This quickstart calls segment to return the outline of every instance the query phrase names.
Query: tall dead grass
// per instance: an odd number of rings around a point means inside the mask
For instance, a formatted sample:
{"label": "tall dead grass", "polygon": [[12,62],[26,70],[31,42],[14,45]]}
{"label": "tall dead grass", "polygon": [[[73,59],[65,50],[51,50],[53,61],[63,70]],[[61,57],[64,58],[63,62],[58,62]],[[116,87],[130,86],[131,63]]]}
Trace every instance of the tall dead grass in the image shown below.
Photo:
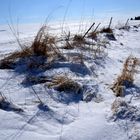
{"label": "tall dead grass", "polygon": [[60,50],[59,49],[56,44],[57,37],[53,36],[50,36],[47,32],[48,29],[47,26],[42,26],[38,32],[31,47],[32,48],[35,55],[40,56],[54,57],[55,58],[56,56],[60,58],[63,58],[64,60],[64,57]]}
{"label": "tall dead grass", "polygon": [[124,64],[122,72],[120,76],[119,76],[111,89],[115,92],[116,96],[125,96],[124,90],[125,88],[129,88],[129,87],[133,86],[134,82],[134,77],[135,73],[137,73],[136,67],[137,69],[137,67],[140,63],[140,62],[136,57],[130,56],[126,59],[126,60]]}
{"label": "tall dead grass", "polygon": [[1,60],[0,61],[0,68],[7,69],[11,68],[13,67],[9,65],[13,65],[18,59],[21,59],[32,56],[43,56],[52,60],[59,59],[57,58],[65,59],[65,58],[59,49],[56,44],[56,37],[52,36],[50,36],[47,32],[47,26],[43,25],[38,32],[31,46],[25,47],[24,48],[24,44],[21,48],[23,49],[21,51],[17,51],[12,53],[8,56]]}

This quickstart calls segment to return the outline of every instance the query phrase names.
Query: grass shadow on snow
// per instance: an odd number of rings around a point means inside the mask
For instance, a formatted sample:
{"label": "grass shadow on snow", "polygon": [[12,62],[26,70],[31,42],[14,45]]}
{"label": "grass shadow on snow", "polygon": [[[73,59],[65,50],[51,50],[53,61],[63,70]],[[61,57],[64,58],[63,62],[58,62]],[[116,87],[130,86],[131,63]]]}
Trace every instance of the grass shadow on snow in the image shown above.
{"label": "grass shadow on snow", "polygon": [[10,111],[19,112],[17,113],[22,112],[23,112],[23,110],[11,102],[10,102],[3,98],[1,98],[0,101],[0,109],[1,109],[8,112]]}
{"label": "grass shadow on snow", "polygon": [[66,92],[62,91],[58,91],[54,89],[50,89],[46,88],[46,91],[51,99],[56,102],[59,103],[67,104],[67,105],[71,103],[76,103],[80,102],[83,98],[83,93],[82,89],[78,91],[80,92],[76,93],[74,91]]}
{"label": "grass shadow on snow", "polygon": [[89,75],[91,74],[91,72],[87,66],[83,64],[73,63],[54,63],[52,66],[52,68],[68,68],[73,72],[77,74],[84,75],[82,76]]}
{"label": "grass shadow on snow", "polygon": [[125,91],[125,95],[133,95],[135,97],[140,97],[140,87],[136,85],[132,85],[132,86],[126,89]]}

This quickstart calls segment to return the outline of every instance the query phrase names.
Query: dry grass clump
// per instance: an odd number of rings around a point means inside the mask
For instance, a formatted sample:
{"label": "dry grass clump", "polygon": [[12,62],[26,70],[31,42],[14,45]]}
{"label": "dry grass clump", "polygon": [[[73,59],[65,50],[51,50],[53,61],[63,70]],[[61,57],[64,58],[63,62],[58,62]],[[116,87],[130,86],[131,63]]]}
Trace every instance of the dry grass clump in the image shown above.
{"label": "dry grass clump", "polygon": [[5,69],[13,68],[13,66],[17,60],[32,56],[42,56],[50,59],[47,60],[52,60],[57,59],[59,58],[64,60],[65,58],[58,48],[57,49],[56,42],[56,37],[51,36],[44,32],[46,32],[46,26],[42,26],[44,27],[41,27],[36,36],[31,46],[32,47],[22,47],[24,46],[20,47],[23,49],[20,51],[18,51],[11,54],[0,61],[0,68]]}
{"label": "dry grass clump", "polygon": [[44,35],[46,27],[44,26],[42,26],[38,32],[33,42],[31,47],[35,55],[46,55],[46,48],[47,50],[46,45],[46,41],[48,40],[44,40],[43,37],[47,38],[44,36]]}
{"label": "dry grass clump", "polygon": [[97,38],[97,36],[98,32],[91,32],[90,34],[89,32],[88,38],[90,38],[96,40]]}
{"label": "dry grass clump", "polygon": [[74,49],[74,46],[72,45],[68,42],[66,42],[65,46],[62,48],[65,49],[69,50]]}
{"label": "dry grass clump", "polygon": [[103,28],[100,32],[101,33],[106,33],[106,36],[109,40],[116,41],[116,39],[113,33],[113,29],[111,27],[113,17],[111,17],[109,25],[107,28]]}
{"label": "dry grass clump", "polygon": [[74,49],[74,47],[70,42],[70,32],[67,34],[65,34],[65,44],[63,48],[64,49],[69,49],[67,50],[71,49]]}
{"label": "dry grass clump", "polygon": [[109,24],[107,28],[103,28],[100,32],[101,33],[113,33],[113,29],[112,31],[111,26],[113,17],[111,17]]}
{"label": "dry grass clump", "polygon": [[61,75],[63,76],[57,76],[53,77],[52,81],[50,81],[52,82],[48,84],[48,88],[49,87],[57,88],[55,89],[61,92],[63,91],[66,92],[70,92],[79,93],[81,89],[81,85],[73,80],[69,78],[65,75]]}
{"label": "dry grass clump", "polygon": [[116,98],[114,102],[112,104],[111,109],[113,113],[113,114],[117,113],[118,108],[122,106],[125,106],[126,108],[127,104],[124,100],[123,100],[120,98]]}
{"label": "dry grass clump", "polygon": [[111,109],[113,114],[112,119],[115,121],[119,119],[120,121],[120,119],[122,120],[126,120],[126,119],[134,122],[135,121],[140,121],[140,112],[138,107],[130,105],[130,104],[121,98],[117,98],[113,103]]}
{"label": "dry grass clump", "polygon": [[110,28],[104,28],[99,32],[102,33],[113,33],[113,30]]}
{"label": "dry grass clump", "polygon": [[4,58],[1,60],[0,61],[0,68],[3,69],[12,69],[18,59],[28,57],[32,55],[33,53],[31,48],[26,48],[20,51],[17,51],[12,53],[8,56]]}
{"label": "dry grass clump", "polygon": [[90,32],[87,37],[92,39],[97,40],[97,34],[99,34],[99,30],[98,32],[97,30],[101,23],[99,23],[95,29],[93,30],[95,31]]}
{"label": "dry grass clump", "polygon": [[40,56],[55,57],[55,56],[63,58],[63,55],[62,54],[56,45],[56,38],[57,37],[51,36],[48,34],[46,32],[47,27],[46,26],[42,26],[38,32],[35,38],[31,47],[32,48],[35,55]]}
{"label": "dry grass clump", "polygon": [[70,31],[67,36],[67,33],[66,36],[66,40],[65,38],[66,43],[64,47],[64,49],[74,49],[76,47],[83,47],[84,44],[88,44],[88,42],[86,40],[86,36],[90,38],[94,38],[95,40],[95,36],[98,37],[96,36],[97,32],[96,31],[100,24],[98,24],[98,25],[94,31],[92,33],[88,34],[90,30],[91,30],[95,23],[93,23],[90,27],[84,34],[85,35],[79,34],[75,34],[74,36],[70,41]]}
{"label": "dry grass clump", "polygon": [[18,58],[24,58],[32,55],[33,53],[31,49],[32,48],[26,48],[20,51],[15,52],[8,56],[9,57],[3,58],[6,60],[16,60]]}
{"label": "dry grass clump", "polygon": [[85,38],[81,35],[75,35],[73,39],[73,45],[76,46],[82,46],[80,45],[85,44]]}
{"label": "dry grass clump", "polygon": [[117,79],[117,81],[116,81],[111,89],[115,92],[116,96],[124,96],[124,88],[128,88],[132,86],[133,86],[134,79],[134,75],[137,71],[136,72],[136,68],[140,63],[138,59],[134,57],[130,56],[126,59],[126,60],[124,64],[124,67],[122,73]]}
{"label": "dry grass clump", "polygon": [[109,28],[104,28],[99,32],[102,33],[106,33],[106,37],[110,40],[116,41],[116,39],[113,33],[113,30],[112,29],[108,27]]}

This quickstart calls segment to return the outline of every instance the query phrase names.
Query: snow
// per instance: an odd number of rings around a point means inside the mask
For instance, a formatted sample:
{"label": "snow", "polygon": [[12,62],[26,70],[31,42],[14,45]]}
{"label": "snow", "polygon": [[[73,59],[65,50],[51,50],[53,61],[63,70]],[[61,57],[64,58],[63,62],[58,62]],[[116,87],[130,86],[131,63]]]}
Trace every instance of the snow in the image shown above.
{"label": "snow", "polygon": [[[32,85],[33,87],[39,95],[39,96],[46,106],[41,105],[33,92],[33,90],[30,86],[22,84],[26,76],[24,69],[21,73],[14,70],[4,70],[0,69],[0,92],[7,97],[8,101],[14,103],[17,107],[22,108],[24,112],[9,111],[0,109],[0,140],[26,140],[24,139],[37,140],[126,140],[130,139],[135,140],[140,140],[140,122],[135,120],[132,121],[127,118],[114,121],[111,118],[113,114],[111,108],[112,104],[116,98],[114,93],[110,88],[113,83],[122,70],[125,59],[130,55],[139,58],[140,48],[140,27],[137,29],[131,26],[140,24],[139,22],[130,21],[131,28],[130,31],[122,30],[117,29],[118,24],[113,23],[114,33],[117,41],[111,41],[107,40],[101,35],[98,37],[104,41],[109,41],[104,51],[105,53],[103,57],[95,60],[93,54],[90,52],[83,51],[86,57],[91,59],[86,61],[84,66],[78,65],[59,63],[54,64],[53,68],[44,72],[39,75],[51,76],[57,73],[68,73],[74,79],[83,85],[85,91],[92,91],[96,98],[89,102],[81,101],[80,97],[76,98],[71,95],[64,96],[63,93],[59,93],[54,89],[49,89],[43,84]],[[10,53],[20,49],[15,39],[6,25],[0,26],[0,58],[1,58]],[[127,103],[133,95],[130,105],[140,109],[140,87],[140,75],[138,72],[135,77],[135,84],[139,89],[132,88],[127,90],[132,94],[125,95],[124,99]],[[20,35],[20,39],[22,42],[26,42],[32,41],[40,26],[39,24],[33,24],[31,25],[19,25]],[[78,31],[79,23],[70,23],[65,25],[65,29],[70,29],[73,34]],[[53,26],[56,24],[52,24],[50,29],[52,34],[59,34],[62,25]],[[83,24],[84,28],[86,29],[90,23]],[[79,51],[72,51],[68,52],[73,55]],[[107,26],[105,20],[102,26]],[[73,100],[70,100],[71,96]]]}

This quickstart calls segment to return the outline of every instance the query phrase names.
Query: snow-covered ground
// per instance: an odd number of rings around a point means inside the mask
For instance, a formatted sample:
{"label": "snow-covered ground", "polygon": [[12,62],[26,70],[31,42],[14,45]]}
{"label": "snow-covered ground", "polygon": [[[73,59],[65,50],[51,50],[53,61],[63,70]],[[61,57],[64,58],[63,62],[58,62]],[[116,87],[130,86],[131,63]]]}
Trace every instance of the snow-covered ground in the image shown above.
{"label": "snow-covered ground", "polygon": [[[113,24],[114,32],[117,41],[111,41],[105,38],[104,35],[100,35],[99,37],[102,42],[106,42],[106,48],[104,48],[103,56],[95,59],[91,51],[83,51],[83,53],[87,58],[83,67],[76,64],[66,64],[64,66],[60,64],[54,68],[41,73],[40,75],[50,76],[59,73],[68,73],[72,78],[77,80],[81,84],[83,85],[84,91],[89,88],[97,95],[92,101],[88,102],[83,101],[78,98],[72,100],[62,96],[66,93],[60,93],[53,89],[49,89],[43,84],[38,84],[32,86],[38,94],[41,99],[46,105],[45,107],[40,106],[32,88],[29,86],[22,84],[25,78],[25,72],[19,72],[18,69],[10,70],[0,69],[0,92],[7,98],[9,102],[13,103],[24,110],[23,112],[18,112],[0,109],[0,140],[23,140],[27,139],[42,140],[130,140],[140,140],[140,74],[137,73],[134,81],[137,88],[128,89],[129,94],[122,98],[129,104],[130,108],[134,106],[139,111],[133,110],[136,112],[131,112],[123,118],[113,119],[113,114],[111,108],[112,104],[116,98],[115,94],[111,91],[111,86],[123,69],[123,65],[126,59],[129,55],[133,55],[135,57],[140,58],[140,26],[136,28],[131,25],[140,25],[139,22],[130,21],[131,27],[129,31],[123,30],[118,30],[116,27],[121,25],[116,22]],[[3,58],[7,54],[19,49],[20,49],[8,27],[3,25],[4,26],[0,26],[0,58]],[[21,42],[32,41],[40,26],[38,23],[33,25],[19,25],[19,31]],[[72,33],[79,31],[79,25],[75,23],[65,24],[64,30],[71,30]],[[50,29],[53,34],[59,34],[61,27],[52,25]],[[87,29],[91,23],[83,24],[81,28]],[[73,50],[68,53],[78,53]],[[132,102],[129,101],[133,95]],[[133,120],[129,119],[133,116]],[[105,22],[102,27],[106,25]]]}

